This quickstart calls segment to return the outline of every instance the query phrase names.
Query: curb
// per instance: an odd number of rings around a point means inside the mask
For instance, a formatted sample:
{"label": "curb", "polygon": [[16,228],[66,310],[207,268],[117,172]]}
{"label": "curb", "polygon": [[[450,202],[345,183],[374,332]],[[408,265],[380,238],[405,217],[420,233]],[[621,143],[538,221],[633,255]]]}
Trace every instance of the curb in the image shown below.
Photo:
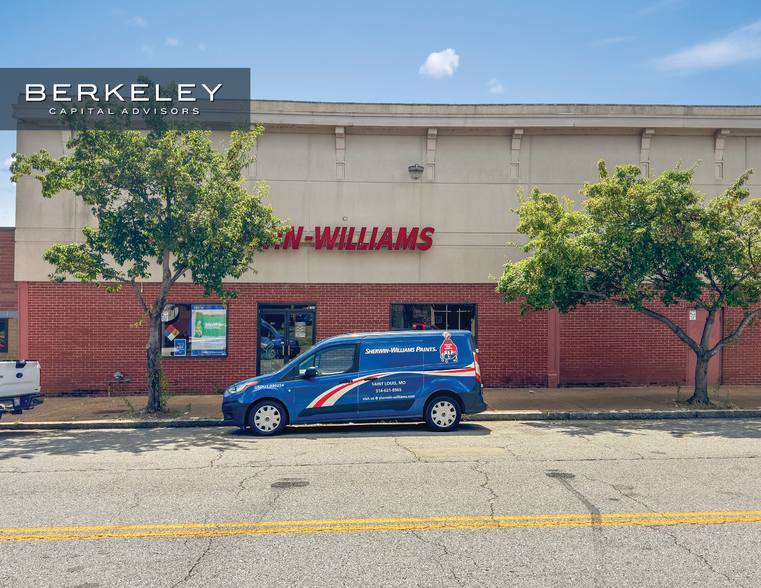
{"label": "curb", "polygon": [[737,409],[735,410],[696,410],[674,411],[623,411],[593,412],[516,411],[496,411],[464,416],[463,421],[509,421],[542,420],[554,421],[559,420],[661,420],[684,419],[724,419],[761,418],[761,410],[753,409]]}
{"label": "curb", "polygon": [[[496,411],[463,416],[463,421],[472,422],[507,421],[549,421],[604,420],[611,421],[630,420],[725,419],[754,419],[761,418],[761,410],[753,409],[734,410],[651,411],[589,412],[519,411]],[[27,422],[15,424],[11,422],[0,422],[0,431],[27,430],[127,429],[176,428],[218,427],[234,427],[221,420],[213,419],[199,419],[195,420],[159,420],[107,421],[53,422]]]}
{"label": "curb", "polygon": [[198,419],[196,420],[137,420],[131,421],[125,420],[53,422],[24,422],[16,424],[0,422],[0,431],[17,430],[65,430],[88,429],[140,429],[163,428],[186,428],[232,426],[216,419]]}

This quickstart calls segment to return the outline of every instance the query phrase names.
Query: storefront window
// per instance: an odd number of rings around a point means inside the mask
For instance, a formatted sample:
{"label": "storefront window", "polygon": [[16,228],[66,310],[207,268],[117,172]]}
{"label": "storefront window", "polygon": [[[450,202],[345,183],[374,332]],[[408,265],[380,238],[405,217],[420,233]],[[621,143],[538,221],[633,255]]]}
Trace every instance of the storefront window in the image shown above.
{"label": "storefront window", "polygon": [[162,357],[222,357],[227,356],[227,307],[223,304],[205,304],[173,303],[166,305],[162,314],[162,328],[163,334]]}
{"label": "storefront window", "polygon": [[391,304],[390,311],[390,330],[448,330],[459,329],[468,330],[476,336],[477,303],[462,303],[460,304]]}
{"label": "storefront window", "polygon": [[8,319],[0,319],[0,353],[7,353],[9,344],[8,337]]}

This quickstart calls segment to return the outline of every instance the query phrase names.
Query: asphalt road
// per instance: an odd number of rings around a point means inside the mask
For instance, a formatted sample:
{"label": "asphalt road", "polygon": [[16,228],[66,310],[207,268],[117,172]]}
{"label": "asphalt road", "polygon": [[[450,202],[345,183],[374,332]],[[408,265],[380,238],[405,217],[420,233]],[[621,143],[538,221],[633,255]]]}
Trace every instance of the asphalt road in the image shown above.
{"label": "asphalt road", "polygon": [[295,428],[282,437],[263,439],[244,435],[232,429],[0,432],[0,587],[45,586],[91,588],[99,586],[326,586],[574,586],[761,586],[761,421],[714,421],[467,423],[454,433],[437,435],[418,425]]}

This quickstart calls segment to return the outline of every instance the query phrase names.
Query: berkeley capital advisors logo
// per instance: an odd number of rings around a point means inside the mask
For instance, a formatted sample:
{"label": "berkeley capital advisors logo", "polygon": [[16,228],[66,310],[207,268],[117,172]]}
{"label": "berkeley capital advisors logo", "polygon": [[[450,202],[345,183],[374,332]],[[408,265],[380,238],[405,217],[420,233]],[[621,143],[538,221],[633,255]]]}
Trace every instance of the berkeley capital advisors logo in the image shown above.
{"label": "berkeley capital advisors logo", "polygon": [[156,121],[156,114],[161,118],[172,118],[175,122],[192,121],[193,125],[216,130],[236,130],[250,115],[251,85],[251,68],[126,68],[0,68],[0,104],[10,107],[0,109],[0,130],[46,131],[55,126],[67,127],[93,123],[98,128],[103,119],[120,118],[119,123],[139,131]]}
{"label": "berkeley capital advisors logo", "polygon": [[[90,107],[86,108],[82,107],[71,108],[61,107],[51,107],[48,112],[52,115],[61,114],[82,114],[113,115],[117,111],[107,105],[113,100],[123,103],[128,102],[121,92],[127,92],[124,84],[118,84],[112,87],[106,83],[101,93],[97,84],[76,84],[76,102],[82,102],[85,97],[95,102],[103,102],[105,107],[98,108]],[[165,107],[149,109],[131,107],[131,114],[136,115],[143,114],[165,114],[199,115],[200,111],[198,107],[188,108],[169,108]],[[153,91],[150,84],[141,83],[129,85],[128,99],[132,102],[149,102]],[[26,84],[25,98],[27,102],[44,102],[48,97],[46,84]],[[74,84],[52,84],[52,92],[50,96],[56,103],[74,102],[74,97],[68,94],[68,90],[73,88]],[[197,98],[192,95],[193,91],[197,88],[197,84],[177,84],[177,102],[196,102]],[[216,93],[222,88],[223,84],[218,84],[212,89],[204,83],[199,85],[208,93],[209,102],[214,102]],[[173,102],[173,97],[161,97],[160,84],[155,84],[155,102]],[[121,108],[121,114],[130,114],[130,108]]]}

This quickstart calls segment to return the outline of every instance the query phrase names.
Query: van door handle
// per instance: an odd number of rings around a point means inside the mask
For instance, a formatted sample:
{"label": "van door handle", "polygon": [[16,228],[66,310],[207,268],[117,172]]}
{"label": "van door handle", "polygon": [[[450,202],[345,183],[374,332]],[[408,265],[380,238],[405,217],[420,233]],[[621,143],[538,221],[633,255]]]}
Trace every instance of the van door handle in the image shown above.
{"label": "van door handle", "polygon": [[352,380],[345,379],[343,380],[342,380],[338,383],[341,384],[350,383],[351,381]]}
{"label": "van door handle", "polygon": [[378,377],[368,377],[363,381],[372,381],[378,379]]}

